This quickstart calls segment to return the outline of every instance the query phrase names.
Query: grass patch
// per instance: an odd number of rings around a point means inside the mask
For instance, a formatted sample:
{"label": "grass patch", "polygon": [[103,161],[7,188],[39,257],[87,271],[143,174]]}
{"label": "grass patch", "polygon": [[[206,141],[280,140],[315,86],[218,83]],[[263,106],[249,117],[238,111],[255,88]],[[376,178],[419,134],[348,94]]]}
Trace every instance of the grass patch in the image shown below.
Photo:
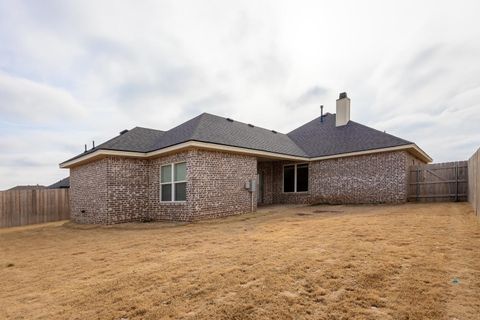
{"label": "grass patch", "polygon": [[0,319],[273,319],[477,319],[480,312],[480,226],[466,203],[440,203],[436,204],[411,204],[395,206],[290,206],[266,207],[253,214],[189,224],[161,223],[135,223],[103,227],[82,227],[71,223],[0,231],[0,255],[4,261],[16,261],[4,264],[4,275],[0,276]]}

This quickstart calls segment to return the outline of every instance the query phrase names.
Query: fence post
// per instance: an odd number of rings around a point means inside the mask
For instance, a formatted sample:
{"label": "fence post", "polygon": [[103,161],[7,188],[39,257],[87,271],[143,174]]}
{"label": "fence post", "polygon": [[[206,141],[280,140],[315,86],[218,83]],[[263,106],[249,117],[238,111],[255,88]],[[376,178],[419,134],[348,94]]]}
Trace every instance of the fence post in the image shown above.
{"label": "fence post", "polygon": [[42,223],[61,220],[68,219],[70,210],[69,205],[68,189],[36,189],[32,190],[22,190],[0,191],[0,228],[18,226],[37,223]]}
{"label": "fence post", "polygon": [[416,202],[420,201],[419,200],[419,169],[417,166],[416,173]]}
{"label": "fence post", "polygon": [[458,170],[459,172],[458,167],[458,162],[455,163],[456,180],[456,185],[455,198],[455,202],[458,202]]}

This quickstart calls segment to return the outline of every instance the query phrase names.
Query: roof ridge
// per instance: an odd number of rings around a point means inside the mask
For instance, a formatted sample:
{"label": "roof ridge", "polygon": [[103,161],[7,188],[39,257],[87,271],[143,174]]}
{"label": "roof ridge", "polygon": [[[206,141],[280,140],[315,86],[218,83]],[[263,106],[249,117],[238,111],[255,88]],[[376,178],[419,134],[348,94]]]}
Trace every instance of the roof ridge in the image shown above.
{"label": "roof ridge", "polygon": [[151,130],[151,131],[166,132],[163,130],[158,129],[143,127],[139,126],[135,126],[135,127],[129,130],[130,132],[130,130],[139,129]]}
{"label": "roof ridge", "polygon": [[118,139],[122,137],[123,135],[128,134],[133,130],[135,129],[135,127],[131,129],[130,129],[126,132],[123,134],[119,134],[99,144],[94,148],[92,148],[92,150],[101,149],[99,148],[103,147],[101,146]]}
{"label": "roof ridge", "polygon": [[[275,130],[262,127],[251,124],[241,121],[233,120],[230,124],[233,128],[244,127],[250,132],[255,135],[258,134],[268,134],[275,135],[279,137],[283,137],[283,139],[287,139],[289,143],[295,146],[300,153],[304,156],[308,156],[307,152],[302,148],[290,137],[287,134],[279,132]],[[205,126],[209,126],[210,121],[217,122],[224,122],[228,121],[229,117],[221,116],[205,112],[199,115],[199,120],[194,129],[194,133],[192,134],[191,139],[197,141],[204,141],[208,142],[204,136]]]}
{"label": "roof ridge", "polygon": [[269,131],[274,131],[278,134],[286,135],[288,134],[279,131],[275,129],[271,129],[255,125],[256,124],[250,123],[249,123],[237,120],[227,117],[204,112],[202,115],[208,115],[226,120],[227,119],[232,119],[234,122],[246,125],[253,125],[254,127],[255,128],[264,130]]}
{"label": "roof ridge", "polygon": [[[311,123],[319,120],[322,117],[321,115],[303,124],[287,133],[287,135],[289,135],[299,129]],[[324,117],[325,118],[328,116],[334,116],[337,114],[333,114],[329,112],[328,112],[322,116]]]}
{"label": "roof ridge", "polygon": [[382,134],[387,135],[394,138],[399,139],[406,142],[410,144],[413,144],[413,142],[404,139],[394,135],[387,133],[386,130],[382,131],[377,129],[360,123],[352,120],[348,120],[351,122],[355,124],[366,128],[372,130],[376,131]]}
{"label": "roof ridge", "polygon": [[287,134],[286,135],[292,143],[298,147],[305,155],[306,157],[310,157],[309,153],[300,145],[293,139]]}
{"label": "roof ridge", "polygon": [[191,120],[198,118],[198,122],[195,124],[190,138],[193,139],[195,139],[196,136],[197,138],[198,132],[199,134],[198,130],[202,121],[206,115],[213,115],[205,112],[204,112],[202,113],[196,117]]}
{"label": "roof ridge", "polygon": [[276,153],[300,156],[308,158],[395,146],[401,146],[415,143],[351,120],[344,126],[336,127],[335,120],[337,115],[328,112],[323,115],[323,124],[320,120],[322,116],[317,117],[293,130],[288,133],[284,133],[214,114],[204,112],[166,131],[141,127],[135,127],[122,135],[117,136],[67,161],[80,157],[99,149],[105,149],[125,151],[146,152],[158,150],[184,142],[191,141],[201,141],[214,144],[233,146]]}

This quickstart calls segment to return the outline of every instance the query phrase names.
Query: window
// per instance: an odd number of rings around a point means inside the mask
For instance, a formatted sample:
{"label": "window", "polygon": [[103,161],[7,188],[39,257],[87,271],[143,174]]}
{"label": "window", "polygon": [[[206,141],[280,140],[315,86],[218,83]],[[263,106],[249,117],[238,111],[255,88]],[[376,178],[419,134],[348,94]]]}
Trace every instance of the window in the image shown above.
{"label": "window", "polygon": [[295,165],[290,165],[288,166],[284,166],[284,192],[295,192]]}
{"label": "window", "polygon": [[283,169],[283,192],[308,192],[308,164],[296,164],[294,165],[285,165]]}
{"label": "window", "polygon": [[297,169],[296,173],[297,173],[296,177],[296,181],[297,185],[296,190],[298,192],[304,192],[308,191],[308,164],[300,164],[302,165],[297,165]]}
{"label": "window", "polygon": [[178,201],[186,201],[186,163],[184,162],[182,163],[177,163],[173,164],[165,165],[161,167],[160,177],[161,185],[161,202]]}

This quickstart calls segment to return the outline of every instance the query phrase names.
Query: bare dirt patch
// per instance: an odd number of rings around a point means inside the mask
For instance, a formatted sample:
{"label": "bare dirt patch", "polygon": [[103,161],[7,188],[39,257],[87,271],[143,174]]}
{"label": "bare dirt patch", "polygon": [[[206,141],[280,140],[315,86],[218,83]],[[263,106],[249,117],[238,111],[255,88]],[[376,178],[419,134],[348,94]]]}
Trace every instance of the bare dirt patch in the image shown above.
{"label": "bare dirt patch", "polygon": [[308,319],[477,319],[480,312],[480,225],[465,202],[439,204],[411,204],[396,206],[292,206],[264,208],[256,213],[219,220],[189,224],[150,223],[103,227],[57,223],[0,230],[0,319]]}

